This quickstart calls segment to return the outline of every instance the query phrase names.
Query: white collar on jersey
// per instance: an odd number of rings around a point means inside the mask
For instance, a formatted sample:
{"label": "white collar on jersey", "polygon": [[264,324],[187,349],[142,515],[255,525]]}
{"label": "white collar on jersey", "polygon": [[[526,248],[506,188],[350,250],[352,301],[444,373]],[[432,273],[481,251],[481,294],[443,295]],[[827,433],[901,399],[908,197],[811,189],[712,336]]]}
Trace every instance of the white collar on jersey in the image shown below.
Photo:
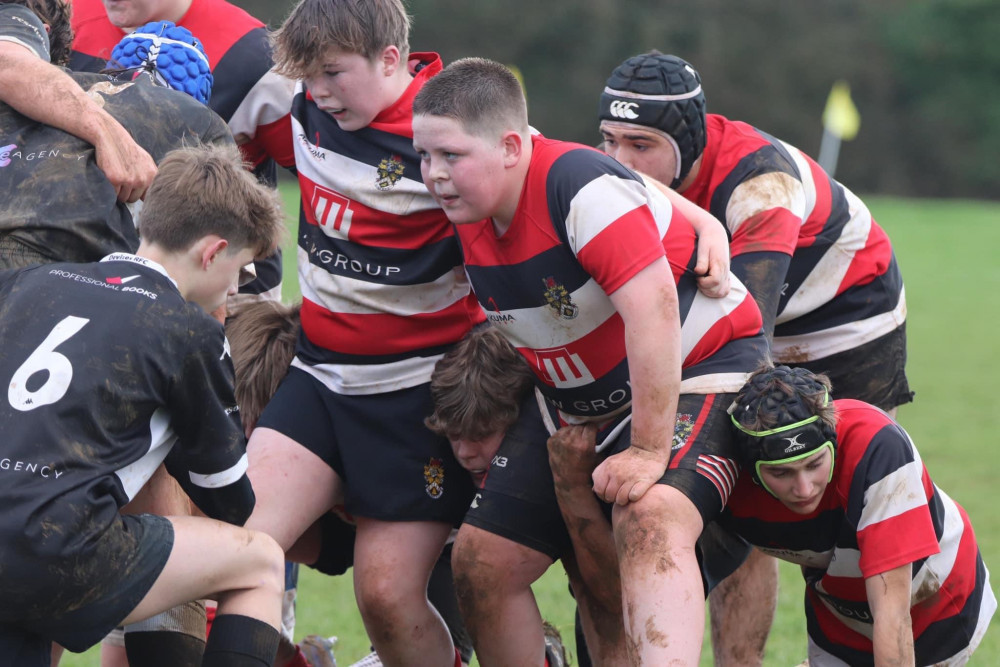
{"label": "white collar on jersey", "polygon": [[179,289],[177,282],[169,275],[164,267],[155,261],[129,253],[116,252],[108,255],[101,259],[100,262],[119,261],[123,261],[138,264],[153,269],[169,279],[175,288]]}

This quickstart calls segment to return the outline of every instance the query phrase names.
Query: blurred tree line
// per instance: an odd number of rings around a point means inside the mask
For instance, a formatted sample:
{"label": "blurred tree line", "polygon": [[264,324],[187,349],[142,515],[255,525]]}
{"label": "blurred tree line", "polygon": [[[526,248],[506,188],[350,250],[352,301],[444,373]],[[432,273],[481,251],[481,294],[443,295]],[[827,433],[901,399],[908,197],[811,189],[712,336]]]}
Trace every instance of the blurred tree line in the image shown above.
{"label": "blurred tree line", "polygon": [[[857,192],[918,196],[1000,198],[1000,0],[563,0],[535,1],[405,0],[414,21],[411,49],[439,51],[446,63],[463,56],[483,56],[517,67],[524,77],[532,124],[547,136],[597,144],[597,103],[607,75],[625,58],[654,48],[686,58],[701,73],[709,111],[744,120],[817,156],[822,132],[821,115],[833,82],[845,80],[861,116],[861,128],[856,140],[843,144],[836,177]],[[280,25],[295,0],[233,0],[273,27]]]}

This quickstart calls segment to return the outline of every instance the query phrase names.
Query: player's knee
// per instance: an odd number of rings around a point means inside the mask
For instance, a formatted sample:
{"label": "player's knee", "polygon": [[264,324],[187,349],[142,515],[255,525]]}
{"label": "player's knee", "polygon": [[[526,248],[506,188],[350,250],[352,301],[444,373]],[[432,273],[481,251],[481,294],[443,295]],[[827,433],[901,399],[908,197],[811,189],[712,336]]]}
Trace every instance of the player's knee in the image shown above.
{"label": "player's knee", "polygon": [[285,560],[283,550],[274,539],[265,533],[258,531],[248,530],[248,544],[251,548],[254,556],[252,566],[255,576],[259,582],[259,587],[273,593],[279,597],[283,596],[285,581]]}
{"label": "player's knee", "polygon": [[632,503],[615,508],[615,537],[619,558],[624,561],[647,557],[655,557],[663,560],[662,567],[672,567],[668,554],[686,552],[694,553],[695,544],[701,528],[699,515],[692,505],[689,512],[668,500],[664,501]]}

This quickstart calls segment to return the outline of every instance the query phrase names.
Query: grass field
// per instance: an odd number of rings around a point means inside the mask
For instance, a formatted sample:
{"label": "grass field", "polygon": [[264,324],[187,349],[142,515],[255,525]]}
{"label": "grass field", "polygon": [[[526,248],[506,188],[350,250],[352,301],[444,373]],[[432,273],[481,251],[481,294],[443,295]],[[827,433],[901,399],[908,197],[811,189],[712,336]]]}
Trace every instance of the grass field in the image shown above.
{"label": "grass field", "polygon": [[[1000,325],[1000,263],[995,256],[1000,245],[1000,203],[911,200],[867,198],[876,219],[890,234],[905,278],[908,305],[909,379],[917,394],[915,403],[901,408],[898,417],[914,439],[934,481],[969,512],[988,567],[1000,573],[1000,514],[995,511],[1000,470],[1000,447],[993,425],[997,399],[987,385],[1000,376],[1000,351],[995,331]],[[343,667],[370,651],[354,602],[350,577],[329,578],[304,568],[300,582],[297,637],[313,633],[338,636],[337,659]],[[801,606],[802,586],[797,568],[783,563],[778,614],[768,643],[766,665],[780,667],[796,665],[805,658],[805,629]],[[573,650],[572,603],[566,591],[566,578],[556,565],[534,586],[542,613],[561,630]],[[1000,665],[1000,632],[994,622],[971,665]],[[285,298],[295,298],[297,290],[294,267],[294,234],[289,235],[286,257]],[[98,651],[94,649],[82,655],[67,655],[62,664],[71,667],[96,667]],[[297,207],[293,185],[284,187],[291,228],[295,225]],[[707,643],[701,664],[711,665],[711,650]]]}

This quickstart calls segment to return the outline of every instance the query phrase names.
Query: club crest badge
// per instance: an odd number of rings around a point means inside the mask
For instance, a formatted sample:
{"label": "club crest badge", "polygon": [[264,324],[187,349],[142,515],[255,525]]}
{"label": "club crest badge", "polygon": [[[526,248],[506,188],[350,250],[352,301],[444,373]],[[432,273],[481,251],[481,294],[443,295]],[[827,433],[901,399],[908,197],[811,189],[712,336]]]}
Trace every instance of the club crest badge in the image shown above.
{"label": "club crest badge", "polygon": [[546,287],[544,294],[547,304],[562,318],[567,320],[576,318],[579,313],[579,307],[573,303],[569,293],[563,285],[556,282],[552,275],[543,279],[543,283]]}
{"label": "club crest badge", "polygon": [[430,497],[436,499],[440,498],[443,494],[444,469],[442,460],[437,458],[431,458],[428,464],[424,466],[423,471],[426,484],[425,489]]}
{"label": "club crest badge", "polygon": [[378,165],[376,184],[379,190],[384,191],[391,189],[402,177],[405,168],[400,155],[394,155],[389,158],[383,158]]}
{"label": "club crest badge", "polygon": [[672,450],[677,450],[683,447],[687,442],[693,431],[694,423],[694,415],[683,413],[678,413],[676,416],[675,427],[672,442]]}

